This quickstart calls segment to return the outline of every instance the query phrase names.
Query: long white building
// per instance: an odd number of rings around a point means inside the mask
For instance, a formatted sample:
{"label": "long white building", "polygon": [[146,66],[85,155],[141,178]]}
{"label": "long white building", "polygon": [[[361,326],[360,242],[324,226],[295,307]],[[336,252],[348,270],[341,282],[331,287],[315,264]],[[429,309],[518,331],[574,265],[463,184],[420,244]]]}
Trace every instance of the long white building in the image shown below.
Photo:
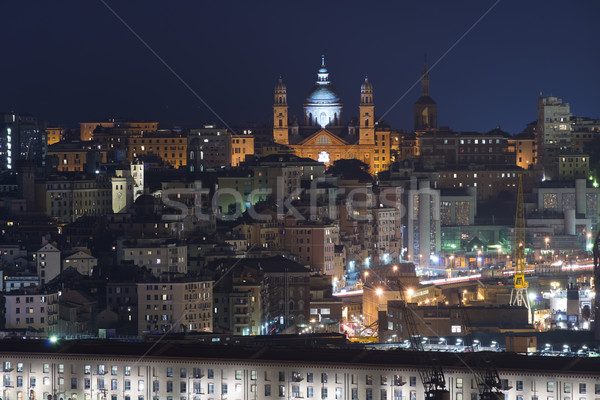
{"label": "long white building", "polygon": [[[423,400],[423,390],[415,364],[421,355],[411,351],[383,351],[356,349],[288,348],[194,345],[177,342],[164,342],[160,344],[99,341],[53,343],[37,341],[0,341],[0,366],[3,370],[3,399],[47,399],[50,394],[60,399],[103,400],[159,400],[246,400],[295,398],[349,400]],[[528,357],[505,353],[491,354],[506,388],[507,400],[595,400],[600,392],[600,360],[591,358],[551,357]],[[451,400],[476,400],[478,395],[472,375],[463,362],[469,365],[468,354],[440,353]]]}

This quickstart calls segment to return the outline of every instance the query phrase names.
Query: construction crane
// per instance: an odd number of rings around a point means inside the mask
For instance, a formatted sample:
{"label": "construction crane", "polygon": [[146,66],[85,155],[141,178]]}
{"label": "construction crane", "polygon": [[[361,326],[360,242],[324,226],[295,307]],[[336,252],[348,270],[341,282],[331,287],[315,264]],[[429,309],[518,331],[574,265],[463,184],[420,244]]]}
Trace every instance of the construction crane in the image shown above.
{"label": "construction crane", "polygon": [[472,328],[469,316],[465,306],[459,298],[458,307],[461,319],[464,335],[464,344],[471,349],[468,366],[472,371],[476,382],[480,400],[504,400],[506,395],[501,391],[506,389],[503,384],[498,372],[492,362],[476,349],[471,338]]}
{"label": "construction crane", "polygon": [[514,287],[511,291],[510,305],[518,306],[527,308],[528,316],[528,322],[532,323],[531,309],[529,299],[527,292],[528,284],[525,279],[525,247],[526,243],[525,230],[525,217],[523,193],[523,176],[519,173],[519,181],[515,219],[514,240]]}
{"label": "construction crane", "polygon": [[420,364],[418,370],[423,385],[426,400],[449,400],[450,396],[449,392],[446,388],[446,383],[444,373],[438,360],[434,357],[433,352],[425,352],[422,341],[413,315],[414,311],[409,308],[405,296],[406,289],[398,277],[396,281],[403,309],[402,312],[405,328],[409,338],[412,348],[421,353]]}

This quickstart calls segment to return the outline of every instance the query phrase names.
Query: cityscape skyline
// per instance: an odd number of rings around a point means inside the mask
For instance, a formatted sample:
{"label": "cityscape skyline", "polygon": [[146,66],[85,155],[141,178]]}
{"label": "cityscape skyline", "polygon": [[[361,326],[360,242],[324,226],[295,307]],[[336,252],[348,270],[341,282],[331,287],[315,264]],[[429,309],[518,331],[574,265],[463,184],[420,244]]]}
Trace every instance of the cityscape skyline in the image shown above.
{"label": "cityscape skyline", "polygon": [[[519,8],[506,2],[475,4],[456,10],[451,6],[432,2],[423,5],[379,6],[361,13],[356,2],[339,9],[334,5],[322,5],[323,27],[341,34],[330,36],[306,24],[310,8],[294,10],[300,17],[289,18],[286,8],[236,6],[226,18],[220,5],[159,8],[154,2],[137,9],[138,4],[114,5],[114,10],[144,40],[231,126],[243,126],[246,122],[268,123],[273,87],[279,75],[283,76],[292,100],[290,114],[300,116],[301,102],[316,77],[312,74],[324,53],[335,84],[350,116],[358,115],[359,86],[367,74],[376,89],[375,100],[380,115],[401,99],[384,118],[393,128],[410,130],[412,126],[412,105],[419,92],[418,83],[402,98],[403,94],[421,77],[423,53],[433,65],[456,42],[455,47],[431,71],[431,95],[439,104],[439,125],[467,131],[488,131],[498,126],[513,134],[522,131],[527,123],[535,120],[535,103],[539,92],[567,99],[576,115],[594,117],[599,104],[592,91],[600,83],[593,69],[599,56],[581,39],[592,34],[592,12],[582,12],[588,4],[570,5],[573,11],[562,16],[563,28],[558,35],[532,27],[531,18],[547,19],[560,10],[561,4],[535,2]],[[13,62],[2,65],[6,75],[16,77],[7,82],[0,109],[38,115],[54,124],[72,126],[81,121],[118,117],[194,125],[218,121],[102,3],[94,5],[74,5],[59,12],[41,6],[26,15],[41,24],[23,24],[21,19],[10,20],[0,29],[15,40],[8,43]],[[77,19],[78,15],[92,15],[111,29],[103,32]],[[201,20],[196,31],[191,22],[201,11],[215,17]],[[356,57],[348,57],[347,48],[341,43],[356,43]],[[48,14],[55,17],[51,31],[42,36],[50,26],[40,18]],[[369,22],[375,15],[384,21],[373,28]],[[11,14],[19,15],[21,5],[9,5]],[[578,56],[556,56],[563,49]],[[70,28],[80,29],[76,39]],[[400,21],[401,28],[397,30],[392,21]],[[472,27],[462,41],[455,42]],[[489,10],[477,25],[472,25]]]}

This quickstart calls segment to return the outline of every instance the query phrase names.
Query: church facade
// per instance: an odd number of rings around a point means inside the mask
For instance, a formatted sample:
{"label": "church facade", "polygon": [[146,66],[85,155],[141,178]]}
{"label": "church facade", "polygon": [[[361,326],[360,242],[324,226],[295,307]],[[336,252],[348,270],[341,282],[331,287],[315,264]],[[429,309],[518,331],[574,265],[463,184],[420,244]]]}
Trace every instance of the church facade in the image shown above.
{"label": "church facade", "polygon": [[[330,80],[323,55],[320,67],[317,72],[317,80],[309,92],[303,104],[303,110],[301,119],[290,118],[287,97],[287,89],[281,77],[275,87],[273,113],[273,139],[276,143],[287,146],[298,156],[310,158],[328,165],[339,159],[357,159],[369,165],[371,173],[377,173],[388,169],[392,161],[392,151],[400,152],[402,145],[398,139],[403,136],[386,127],[379,126],[375,114],[374,91],[372,83],[366,77],[360,88],[360,99],[358,116],[345,123],[343,105],[341,98]],[[415,132],[420,133],[437,128],[437,106],[429,94],[429,77],[426,63],[421,81],[422,91],[421,96],[415,104]]]}
{"label": "church facade", "polygon": [[377,129],[374,111],[373,86],[366,77],[360,88],[359,118],[344,124],[343,104],[339,95],[329,78],[329,73],[323,56],[321,65],[317,73],[317,80],[309,92],[303,105],[303,112],[301,125],[298,120],[289,118],[286,87],[281,78],[275,88],[273,139],[277,143],[289,146],[298,156],[310,158],[328,165],[339,159],[357,159],[369,165],[371,174],[388,169],[391,161],[391,131],[387,129]]}

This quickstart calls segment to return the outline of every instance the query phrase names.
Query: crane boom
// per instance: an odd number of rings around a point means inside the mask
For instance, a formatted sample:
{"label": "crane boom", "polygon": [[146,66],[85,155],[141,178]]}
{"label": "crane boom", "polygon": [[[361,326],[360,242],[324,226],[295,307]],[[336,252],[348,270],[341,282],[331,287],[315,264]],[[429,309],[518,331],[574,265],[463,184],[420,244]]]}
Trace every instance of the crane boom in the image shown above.
{"label": "crane boom", "polygon": [[504,388],[498,372],[494,365],[476,349],[471,338],[471,322],[465,307],[460,300],[458,306],[463,328],[465,345],[471,348],[472,362],[468,364],[473,373],[476,382],[480,400],[505,400],[505,394],[501,392]]}
{"label": "crane boom", "polygon": [[402,311],[406,331],[413,349],[420,352],[423,356],[420,359],[420,364],[418,370],[424,389],[426,400],[449,400],[449,392],[446,388],[445,376],[442,368],[438,361],[431,352],[425,352],[418,330],[416,322],[413,315],[414,311],[409,307],[405,297],[406,289],[399,278],[395,278],[403,308]]}

